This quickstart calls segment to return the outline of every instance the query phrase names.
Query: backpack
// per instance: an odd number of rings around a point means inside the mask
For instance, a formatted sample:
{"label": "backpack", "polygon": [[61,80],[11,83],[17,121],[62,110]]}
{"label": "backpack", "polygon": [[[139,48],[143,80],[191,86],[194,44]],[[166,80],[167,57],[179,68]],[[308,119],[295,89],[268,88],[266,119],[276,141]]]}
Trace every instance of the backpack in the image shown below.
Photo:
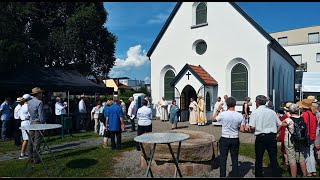
{"label": "backpack", "polygon": [[[307,146],[309,142],[309,137],[307,133],[308,129],[307,130],[307,126],[302,117],[298,118],[300,119],[293,118],[295,119],[292,119],[294,123],[294,131],[291,135],[290,141],[291,139],[291,141],[294,145],[296,149],[300,147]],[[289,132],[290,134],[290,131]]]}

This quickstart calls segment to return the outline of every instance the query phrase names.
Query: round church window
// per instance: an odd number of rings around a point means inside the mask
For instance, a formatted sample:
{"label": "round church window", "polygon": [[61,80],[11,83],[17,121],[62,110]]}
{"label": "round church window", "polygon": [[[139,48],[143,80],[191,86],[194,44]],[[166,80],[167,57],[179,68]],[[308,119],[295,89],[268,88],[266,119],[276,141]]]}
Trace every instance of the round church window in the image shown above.
{"label": "round church window", "polygon": [[200,41],[202,42],[198,42],[196,45],[195,49],[197,54],[201,55],[205,53],[207,49],[207,45],[205,41]]}

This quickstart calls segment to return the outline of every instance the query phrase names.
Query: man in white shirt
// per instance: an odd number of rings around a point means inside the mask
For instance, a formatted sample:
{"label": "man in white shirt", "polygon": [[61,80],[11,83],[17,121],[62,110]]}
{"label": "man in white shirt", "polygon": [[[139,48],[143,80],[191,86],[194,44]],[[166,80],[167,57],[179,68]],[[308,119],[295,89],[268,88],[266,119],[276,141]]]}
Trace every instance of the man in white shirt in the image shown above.
{"label": "man in white shirt", "polygon": [[[137,114],[138,121],[137,136],[138,136],[144,133],[151,132],[152,132],[152,112],[151,108],[147,107],[148,102],[145,98],[143,101],[142,99],[142,107],[138,109]],[[136,148],[139,152],[141,150],[140,148],[140,144],[138,143],[136,143]]]}
{"label": "man in white shirt", "polygon": [[129,116],[131,124],[131,131],[135,131],[135,124],[134,119],[136,115],[136,107],[135,102],[133,97],[131,97],[129,98],[130,104],[130,105],[128,109],[128,113],[127,115]]}
{"label": "man in white shirt", "polygon": [[22,97],[18,97],[16,101],[16,103],[18,103],[15,108],[14,111],[14,122],[15,120],[14,127],[14,138],[15,144],[16,146],[20,146],[21,144],[21,130],[19,130],[19,128],[21,125],[21,120],[19,116],[19,111],[24,103],[22,100]]}
{"label": "man in white shirt", "polygon": [[[28,101],[33,97],[28,94],[24,94],[22,98],[22,102],[24,103],[21,107],[19,111],[18,115],[21,120],[21,127],[27,126],[30,125],[30,114],[28,108]],[[22,134],[22,137],[23,141],[21,149],[21,153],[19,157],[19,159],[24,159],[29,157],[26,154],[27,147],[29,139],[29,138],[25,130],[21,130]]]}
{"label": "man in white shirt", "polygon": [[262,168],[264,151],[267,150],[269,155],[270,160],[272,169],[272,177],[282,177],[281,171],[278,164],[277,157],[277,138],[276,136],[280,129],[282,124],[280,120],[274,111],[266,107],[267,98],[263,95],[258,95],[256,98],[256,105],[257,109],[252,112],[250,116],[249,126],[254,133],[256,137],[255,142],[255,152],[256,156],[255,169],[255,177],[263,177],[263,170]]}
{"label": "man in white shirt", "polygon": [[84,101],[85,97],[86,96],[82,95],[80,96],[81,100],[79,102],[79,107],[78,105],[79,110],[79,114],[80,128],[80,132],[86,132],[85,127],[85,120],[87,112],[86,107],[86,105]]}
{"label": "man in white shirt", "polygon": [[240,126],[244,124],[244,118],[239,112],[235,111],[236,99],[233,97],[228,97],[225,102],[227,104],[228,110],[220,113],[222,106],[219,106],[214,116],[213,121],[219,121],[222,125],[222,132],[221,137],[219,141],[220,163],[220,177],[226,177],[226,164],[229,150],[230,150],[232,163],[232,177],[239,177],[238,157],[239,153],[239,147],[240,143],[239,138],[239,131],[244,132],[244,126]]}
{"label": "man in white shirt", "polygon": [[66,109],[67,105],[63,103],[62,102],[60,97],[56,97],[55,109],[56,121],[57,122],[61,122],[61,119],[66,112],[65,107]]}

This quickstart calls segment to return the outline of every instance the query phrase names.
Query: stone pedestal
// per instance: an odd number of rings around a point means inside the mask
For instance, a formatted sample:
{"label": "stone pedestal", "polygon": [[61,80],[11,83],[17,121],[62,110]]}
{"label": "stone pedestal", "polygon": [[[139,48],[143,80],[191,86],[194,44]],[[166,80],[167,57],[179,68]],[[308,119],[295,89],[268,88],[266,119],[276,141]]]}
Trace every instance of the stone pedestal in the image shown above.
{"label": "stone pedestal", "polygon": [[[179,167],[183,176],[189,176],[202,175],[210,172],[212,169],[217,167],[217,155],[218,157],[217,143],[214,136],[207,133],[197,131],[185,130],[174,130],[174,132],[184,133],[189,135],[191,137],[189,139],[182,142],[181,147],[179,159]],[[160,176],[174,176],[175,166],[170,151],[167,144],[157,144],[155,151],[153,160],[151,164],[151,169],[154,174]],[[176,158],[178,147],[178,143],[170,143]],[[141,168],[146,170],[147,164],[141,152]],[[148,157],[149,156],[152,144],[143,144]]]}

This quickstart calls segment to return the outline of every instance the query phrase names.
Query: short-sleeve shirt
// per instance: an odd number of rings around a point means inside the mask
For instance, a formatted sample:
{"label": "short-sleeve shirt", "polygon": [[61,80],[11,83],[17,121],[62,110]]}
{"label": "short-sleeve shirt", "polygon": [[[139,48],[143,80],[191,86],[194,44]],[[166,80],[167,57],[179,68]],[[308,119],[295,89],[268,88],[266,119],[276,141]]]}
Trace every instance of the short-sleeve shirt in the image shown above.
{"label": "short-sleeve shirt", "polygon": [[264,133],[266,134],[273,133],[277,133],[277,126],[279,126],[281,125],[281,121],[280,120],[274,111],[268,108],[264,105],[261,105],[255,110],[251,113],[250,118],[249,125],[255,127],[255,131],[254,134],[257,135]]}
{"label": "short-sleeve shirt", "polygon": [[121,127],[120,118],[124,116],[123,115],[122,109],[118,104],[115,104],[111,105],[108,109],[108,123],[109,127],[108,130],[111,131],[120,131],[121,129]]}
{"label": "short-sleeve shirt", "polygon": [[142,107],[138,109],[137,114],[138,121],[138,125],[142,126],[146,126],[151,125],[152,121],[151,123],[152,117],[152,110],[146,106],[142,106]]}
{"label": "short-sleeve shirt", "polygon": [[216,118],[217,122],[220,122],[222,125],[222,132],[221,136],[223,137],[223,136],[227,137],[228,136],[239,136],[240,125],[244,124],[245,122],[244,118],[239,112],[233,111],[222,111]]}
{"label": "short-sleeve shirt", "polygon": [[2,116],[1,114],[1,120],[4,121],[10,120],[10,107],[7,102],[3,102],[0,107],[1,112]]}

